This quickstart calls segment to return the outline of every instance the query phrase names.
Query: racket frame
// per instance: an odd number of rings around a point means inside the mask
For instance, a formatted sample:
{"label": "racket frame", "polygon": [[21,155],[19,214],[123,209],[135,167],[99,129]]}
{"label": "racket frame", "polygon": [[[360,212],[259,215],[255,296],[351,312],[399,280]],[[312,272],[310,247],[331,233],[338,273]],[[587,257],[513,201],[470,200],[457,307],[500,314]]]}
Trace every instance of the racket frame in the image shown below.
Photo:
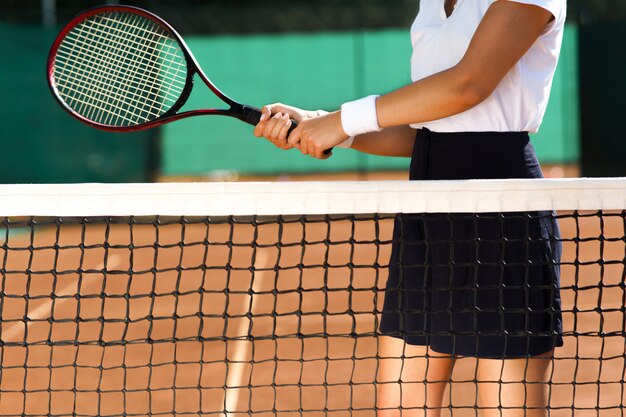
{"label": "racket frame", "polygon": [[[252,125],[256,125],[259,121],[261,113],[258,108],[238,103],[220,90],[205,74],[182,37],[173,27],[160,17],[146,10],[137,7],[124,5],[106,5],[92,8],[81,13],[71,20],[62,30],[56,38],[51,48],[47,62],[47,74],[49,86],[56,100],[64,110],[82,122],[100,130],[127,132],[137,131],[156,127],[171,122],[198,115],[222,115],[236,118]],[[187,65],[187,77],[183,91],[178,99],[167,112],[152,121],[130,126],[112,126],[93,121],[83,116],[68,105],[61,96],[57,88],[54,72],[56,58],[59,47],[69,32],[86,19],[95,15],[109,12],[128,12],[140,15],[153,21],[163,28],[180,46]],[[193,88],[195,74],[199,77],[216,96],[229,106],[228,110],[215,108],[191,110],[177,113],[187,101]]]}

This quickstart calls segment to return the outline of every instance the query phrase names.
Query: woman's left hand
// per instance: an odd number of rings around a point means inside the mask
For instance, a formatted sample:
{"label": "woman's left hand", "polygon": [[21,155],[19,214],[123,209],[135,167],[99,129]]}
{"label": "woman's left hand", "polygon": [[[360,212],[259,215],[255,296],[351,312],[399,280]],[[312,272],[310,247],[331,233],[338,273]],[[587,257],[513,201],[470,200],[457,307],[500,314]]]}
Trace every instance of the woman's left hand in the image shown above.
{"label": "woman's left hand", "polygon": [[303,120],[298,126],[290,135],[288,139],[289,144],[300,149],[303,154],[308,154],[319,159],[327,159],[332,153],[324,154],[324,151],[331,149],[337,145],[348,139],[348,135],[343,131],[340,112],[334,112],[315,118]]}

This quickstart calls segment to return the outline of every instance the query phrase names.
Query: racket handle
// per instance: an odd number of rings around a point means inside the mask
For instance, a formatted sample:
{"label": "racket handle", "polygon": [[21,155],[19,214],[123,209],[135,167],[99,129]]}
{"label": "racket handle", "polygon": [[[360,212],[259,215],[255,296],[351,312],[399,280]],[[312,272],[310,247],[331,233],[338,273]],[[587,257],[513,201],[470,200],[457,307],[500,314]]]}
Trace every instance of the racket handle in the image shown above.
{"label": "racket handle", "polygon": [[[262,114],[260,109],[249,106],[244,105],[243,110],[245,117],[245,121],[250,124],[255,126],[259,123]],[[292,119],[291,120],[292,124],[288,131],[288,135],[290,135],[294,129],[298,126],[298,122]],[[333,147],[324,151],[324,155],[330,155],[333,149]]]}

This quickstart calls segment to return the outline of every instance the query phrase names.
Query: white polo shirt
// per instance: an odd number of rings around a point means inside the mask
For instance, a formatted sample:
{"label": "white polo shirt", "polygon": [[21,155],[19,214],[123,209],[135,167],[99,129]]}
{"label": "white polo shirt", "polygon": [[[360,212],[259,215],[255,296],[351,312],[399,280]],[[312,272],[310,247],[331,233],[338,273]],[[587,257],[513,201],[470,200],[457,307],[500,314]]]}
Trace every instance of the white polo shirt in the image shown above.
{"label": "white polo shirt", "polygon": [[434,132],[491,131],[536,132],[541,124],[547,105],[551,87],[561,48],[566,11],[566,0],[458,0],[456,7],[450,17],[446,17],[443,0],[421,0],[419,13],[411,28],[411,37],[413,48],[411,60],[412,80],[416,81],[450,68],[457,64],[463,57],[475,32],[488,8],[496,1],[512,1],[540,6],[553,14],[554,19],[546,28],[540,37],[510,71],[489,98],[470,110],[443,119],[412,125],[416,128],[426,127]]}

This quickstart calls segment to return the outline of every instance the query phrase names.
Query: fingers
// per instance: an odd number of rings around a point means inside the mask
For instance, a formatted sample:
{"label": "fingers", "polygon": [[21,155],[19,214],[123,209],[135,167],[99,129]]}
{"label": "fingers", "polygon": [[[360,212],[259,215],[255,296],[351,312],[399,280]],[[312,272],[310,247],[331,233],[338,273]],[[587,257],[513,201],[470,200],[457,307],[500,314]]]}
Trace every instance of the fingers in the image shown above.
{"label": "fingers", "polygon": [[[254,130],[254,135],[258,137],[264,137],[281,149],[286,149],[298,148],[302,154],[309,155],[319,159],[326,159],[332,155],[323,153],[327,149],[332,149],[336,141],[334,136],[338,136],[338,132],[334,132],[337,123],[329,123],[329,115],[321,115],[317,112],[308,112],[297,108],[277,103],[265,106],[261,110],[261,116],[260,121]],[[289,131],[293,124],[292,120],[298,121],[298,126],[290,133]]]}
{"label": "fingers", "polygon": [[264,137],[278,147],[285,150],[293,148],[293,146],[287,142],[288,133],[292,123],[288,114],[276,113],[268,120],[264,122],[260,122],[255,128],[254,133],[256,137]]}
{"label": "fingers", "polygon": [[[306,139],[302,137],[298,137],[297,139],[298,139],[299,148],[302,154],[306,155],[310,153],[309,150],[309,141]],[[289,143],[293,144],[296,138],[293,139],[290,137]]]}
{"label": "fingers", "polygon": [[[326,149],[318,143],[312,140],[307,140],[300,138],[297,146],[298,146],[302,154],[309,155],[317,159],[328,159],[332,154],[332,152],[325,153]],[[292,143],[291,135],[288,142]]]}
{"label": "fingers", "polygon": [[289,135],[289,130],[292,125],[292,120],[303,119],[304,111],[293,107],[284,105],[280,103],[276,103],[265,106],[261,109],[261,116],[260,121],[254,129],[254,135],[258,137],[264,137],[278,147],[286,150],[295,147],[288,143],[287,139]]}
{"label": "fingers", "polygon": [[261,110],[261,115],[260,122],[263,122],[267,120],[271,117],[272,113],[270,106],[264,106]]}
{"label": "fingers", "polygon": [[269,118],[273,115],[277,113],[287,114],[294,120],[299,123],[303,120],[313,117],[317,116],[317,112],[304,110],[297,107],[289,106],[285,104],[279,103],[274,103],[263,107],[261,110],[261,121],[263,122],[270,119]]}
{"label": "fingers", "polygon": [[266,123],[262,121],[254,127],[253,134],[253,135],[257,137],[261,137],[263,136],[263,132],[266,126]]}
{"label": "fingers", "polygon": [[328,153],[326,153],[327,149],[325,149],[320,146],[316,146],[314,152],[314,157],[322,160],[330,158],[331,155],[332,157],[332,148],[328,150]]}
{"label": "fingers", "polygon": [[333,146],[338,143],[338,139],[334,138],[335,134],[324,127],[325,122],[320,118],[306,120],[299,124],[297,128],[289,135],[288,142],[291,146],[298,147],[302,154],[309,155],[319,159],[326,159],[331,156],[331,152],[325,153],[326,150],[332,150]]}
{"label": "fingers", "polygon": [[262,137],[273,130],[273,128],[276,122],[276,118],[283,115],[276,113],[273,118],[265,106],[262,111],[261,121],[256,125],[253,132],[256,137]]}
{"label": "fingers", "polygon": [[326,148],[322,144],[317,141],[310,139],[306,140],[300,140],[300,149],[305,148],[307,151],[302,153],[306,153],[313,157],[317,159],[328,159],[332,153],[325,154]]}
{"label": "fingers", "polygon": [[[290,115],[286,114],[281,117],[277,118],[276,124],[268,138],[278,147],[285,150],[293,148],[287,141],[287,137],[289,129],[291,125]],[[280,115],[280,113],[277,114]]]}

